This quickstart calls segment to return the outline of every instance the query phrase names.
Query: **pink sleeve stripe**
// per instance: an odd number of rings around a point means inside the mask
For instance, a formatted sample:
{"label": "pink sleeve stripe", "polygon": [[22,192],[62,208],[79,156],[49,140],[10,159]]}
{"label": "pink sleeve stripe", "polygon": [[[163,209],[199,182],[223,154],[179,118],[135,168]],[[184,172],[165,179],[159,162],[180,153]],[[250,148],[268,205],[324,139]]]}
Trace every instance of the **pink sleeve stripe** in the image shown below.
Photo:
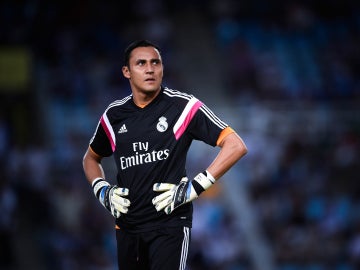
{"label": "pink sleeve stripe", "polygon": [[194,116],[197,111],[203,104],[202,102],[195,98],[191,98],[179,118],[175,124],[173,130],[176,140],[178,140],[183,134],[190,123]]}
{"label": "pink sleeve stripe", "polygon": [[101,118],[100,121],[103,128],[108,138],[111,145],[112,150],[114,153],[116,144],[115,141],[115,135],[112,128],[110,123],[105,113]]}

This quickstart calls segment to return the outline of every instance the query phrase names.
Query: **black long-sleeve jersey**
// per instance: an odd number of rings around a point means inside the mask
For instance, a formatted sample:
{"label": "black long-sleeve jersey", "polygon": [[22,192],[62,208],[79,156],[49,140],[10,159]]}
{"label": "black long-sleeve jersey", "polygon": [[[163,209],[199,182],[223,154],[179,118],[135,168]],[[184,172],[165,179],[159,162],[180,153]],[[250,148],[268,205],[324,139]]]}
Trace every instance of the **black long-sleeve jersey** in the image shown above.
{"label": "black long-sleeve jersey", "polygon": [[151,200],[160,193],[153,192],[153,184],[159,182],[177,184],[186,173],[185,169],[187,152],[193,140],[200,140],[214,147],[220,134],[228,125],[221,120],[204,104],[192,95],[167,88],[162,88],[158,96],[149,104],[143,108],[136,106],[131,95],[110,104],[101,117],[93,137],[90,141],[90,148],[99,155],[105,157],[113,155],[117,168],[117,186],[129,188],[128,198],[131,202],[128,213],[122,215],[116,220],[116,224],[122,229],[132,232],[144,232],[163,227],[178,226],[192,226],[192,204],[188,203],[178,208],[171,215],[166,215],[163,211],[157,212]]}

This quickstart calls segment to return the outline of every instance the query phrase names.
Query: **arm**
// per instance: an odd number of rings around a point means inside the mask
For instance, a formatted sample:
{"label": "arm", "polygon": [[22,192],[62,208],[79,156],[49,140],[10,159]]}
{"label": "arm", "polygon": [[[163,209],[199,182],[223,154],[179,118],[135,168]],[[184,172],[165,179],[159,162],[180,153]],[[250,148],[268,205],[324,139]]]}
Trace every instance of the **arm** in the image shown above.
{"label": "arm", "polygon": [[86,178],[88,182],[92,185],[95,196],[99,199],[100,202],[106,209],[110,211],[113,216],[117,218],[123,213],[126,214],[130,205],[130,201],[124,197],[128,195],[128,189],[124,188],[120,188],[115,185],[111,185],[105,180],[105,176],[103,168],[101,164],[102,157],[98,155],[89,147],[86,152],[83,158],[83,167]]}
{"label": "arm", "polygon": [[247,148],[243,141],[237,134],[238,133],[233,132],[228,135],[220,142],[219,146],[221,148],[217,156],[208,168],[207,170],[215,179],[219,179],[222,176],[240,159],[247,153]]}
{"label": "arm", "polygon": [[191,181],[185,177],[182,179],[178,185],[166,183],[158,183],[154,184],[153,190],[158,191],[163,193],[155,197],[152,201],[157,211],[164,209],[165,213],[169,214],[178,207],[195,199],[204,191],[214,184],[216,180],[226,173],[237,161],[247,153],[247,149],[242,139],[234,132],[228,134],[222,139],[218,145],[221,148],[217,156],[205,172],[200,173]]}
{"label": "arm", "polygon": [[98,155],[88,147],[88,148],[83,158],[83,167],[86,178],[91,185],[96,178],[101,178],[105,179],[105,176],[103,168],[101,164],[102,157]]}

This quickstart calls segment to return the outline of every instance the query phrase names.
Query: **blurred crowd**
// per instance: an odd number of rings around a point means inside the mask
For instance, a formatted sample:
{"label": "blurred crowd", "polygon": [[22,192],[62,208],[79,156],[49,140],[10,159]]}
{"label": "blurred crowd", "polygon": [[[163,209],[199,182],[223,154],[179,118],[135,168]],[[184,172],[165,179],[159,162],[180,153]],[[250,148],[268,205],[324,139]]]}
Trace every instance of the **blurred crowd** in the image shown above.
{"label": "blurred crowd", "polygon": [[[16,47],[31,58],[30,78],[25,86],[15,88],[6,84],[0,75],[0,269],[116,270],[116,245],[112,218],[97,201],[82,172],[82,157],[100,116],[109,102],[129,94],[128,82],[121,77],[122,53],[125,45],[134,39],[147,38],[159,44],[165,61],[165,84],[176,90],[182,79],[177,69],[176,25],[186,19],[186,12],[193,10],[206,21],[221,59],[217,64],[221,70],[224,88],[218,90],[227,97],[227,104],[220,104],[214,111],[232,114],[231,124],[248,144],[249,153],[234,169],[248,192],[252,208],[273,257],[275,270],[354,270],[360,268],[360,188],[356,175],[360,164],[360,75],[360,8],[353,1],[327,1],[325,7],[323,1],[260,1],[210,0],[184,1],[146,0],[102,2],[18,1],[5,0],[0,2],[0,72],[4,72],[4,53]],[[195,202],[194,227],[188,269],[231,270],[255,269],[247,245],[234,239],[246,238],[235,221],[233,208],[228,208],[226,190],[219,184],[212,192]],[[210,154],[205,150],[193,149],[189,156],[189,175],[196,173],[210,162]],[[113,164],[109,158],[104,164],[110,179],[115,177]]]}

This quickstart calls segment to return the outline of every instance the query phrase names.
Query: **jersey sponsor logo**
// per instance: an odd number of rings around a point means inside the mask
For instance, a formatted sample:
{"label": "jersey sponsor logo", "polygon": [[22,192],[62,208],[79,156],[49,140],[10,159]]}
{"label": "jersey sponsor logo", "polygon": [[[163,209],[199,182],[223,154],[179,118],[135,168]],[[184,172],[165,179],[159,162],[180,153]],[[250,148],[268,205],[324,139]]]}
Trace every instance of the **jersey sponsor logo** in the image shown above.
{"label": "jersey sponsor logo", "polygon": [[165,160],[169,157],[170,151],[169,149],[154,150],[150,151],[149,148],[149,142],[134,142],[133,144],[133,148],[134,154],[130,156],[122,156],[119,158],[120,164],[121,169],[124,170],[134,166],[137,166],[149,163]]}
{"label": "jersey sponsor logo", "polygon": [[158,122],[156,127],[159,132],[165,132],[167,130],[168,126],[168,124],[166,120],[167,120],[166,117],[163,116],[159,118],[159,122]]}
{"label": "jersey sponsor logo", "polygon": [[118,133],[126,133],[127,131],[126,125],[124,124],[123,124],[118,131]]}

